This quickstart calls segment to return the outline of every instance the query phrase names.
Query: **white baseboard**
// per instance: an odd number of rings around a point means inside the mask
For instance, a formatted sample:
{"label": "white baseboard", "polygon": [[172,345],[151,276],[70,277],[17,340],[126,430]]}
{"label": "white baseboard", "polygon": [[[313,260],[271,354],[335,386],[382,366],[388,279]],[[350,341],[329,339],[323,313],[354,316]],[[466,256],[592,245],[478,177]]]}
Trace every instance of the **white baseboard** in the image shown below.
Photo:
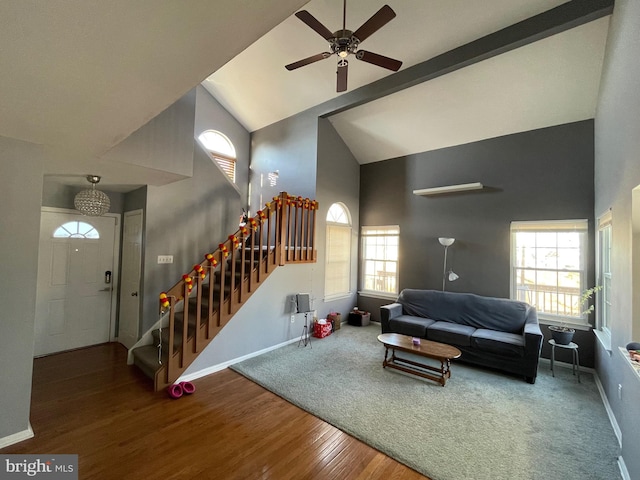
{"label": "white baseboard", "polygon": [[6,447],[20,442],[34,437],[34,433],[31,426],[29,422],[28,429],[2,438],[0,438],[0,449],[4,448]]}
{"label": "white baseboard", "polygon": [[[596,372],[594,373],[594,377],[596,385],[601,396],[602,401],[619,444],[619,445],[622,450],[622,435],[621,430],[614,415],[603,386]],[[623,480],[632,480],[627,469],[623,456],[621,454],[617,460],[622,479]]]}
{"label": "white baseboard", "polygon": [[225,369],[232,365],[257,356],[293,343],[299,342],[300,338],[295,338],[287,341],[244,356],[233,359],[226,362],[203,369],[196,372],[181,376],[177,379],[175,383],[186,381],[190,381],[215,373]]}
{"label": "white baseboard", "polygon": [[622,435],[621,430],[618,424],[605,392],[604,388],[596,372],[594,372],[594,379],[602,400],[604,406],[608,416],[613,429],[618,441],[620,448],[622,448]]}
{"label": "white baseboard", "polygon": [[627,469],[626,465],[622,456],[618,456],[618,465],[620,469],[621,475],[623,480],[631,480],[631,478]]}

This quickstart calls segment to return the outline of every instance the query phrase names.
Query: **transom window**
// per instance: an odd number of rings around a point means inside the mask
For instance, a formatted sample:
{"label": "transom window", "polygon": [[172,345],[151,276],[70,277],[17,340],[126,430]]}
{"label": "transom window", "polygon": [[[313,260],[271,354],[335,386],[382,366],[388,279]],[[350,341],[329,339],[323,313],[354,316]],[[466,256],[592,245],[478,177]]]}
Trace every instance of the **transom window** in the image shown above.
{"label": "transom window", "polygon": [[587,323],[587,316],[581,314],[580,296],[586,287],[586,262],[587,220],[570,220],[568,221],[512,222],[511,227],[511,298],[526,302],[536,307],[540,318],[548,320],[567,321],[577,323]]}
{"label": "transom window", "polygon": [[351,241],[352,231],[350,218],[348,210],[346,206],[340,203],[334,203],[329,209],[326,219],[327,223],[326,252],[325,281],[325,300],[344,296],[350,294],[351,262]]}
{"label": "transom window", "polygon": [[231,141],[225,135],[218,131],[212,130],[206,130],[199,135],[198,139],[214,161],[223,171],[232,182],[235,183],[236,151]]}
{"label": "transom window", "polygon": [[390,296],[398,294],[398,270],[399,248],[399,226],[369,226],[362,228],[361,236],[362,240],[362,289],[366,292],[376,292]]}
{"label": "transom window", "polygon": [[54,231],[53,236],[55,238],[73,238],[96,239],[100,238],[99,232],[91,225],[85,222],[79,221],[71,221],[73,222],[68,222],[60,226]]}

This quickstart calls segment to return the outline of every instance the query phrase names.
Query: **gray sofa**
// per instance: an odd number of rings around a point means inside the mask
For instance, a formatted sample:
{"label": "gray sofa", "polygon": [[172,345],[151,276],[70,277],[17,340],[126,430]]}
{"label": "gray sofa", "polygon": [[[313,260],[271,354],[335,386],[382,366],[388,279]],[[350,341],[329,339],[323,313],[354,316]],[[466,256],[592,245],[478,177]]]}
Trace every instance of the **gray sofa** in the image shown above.
{"label": "gray sofa", "polygon": [[382,333],[398,333],[430,340],[455,346],[462,351],[461,361],[497,369],[514,374],[522,375],[530,383],[535,383],[543,338],[535,308],[526,303],[508,299],[485,297],[473,294],[411,289],[404,289],[400,294],[395,303],[381,307],[381,321]]}

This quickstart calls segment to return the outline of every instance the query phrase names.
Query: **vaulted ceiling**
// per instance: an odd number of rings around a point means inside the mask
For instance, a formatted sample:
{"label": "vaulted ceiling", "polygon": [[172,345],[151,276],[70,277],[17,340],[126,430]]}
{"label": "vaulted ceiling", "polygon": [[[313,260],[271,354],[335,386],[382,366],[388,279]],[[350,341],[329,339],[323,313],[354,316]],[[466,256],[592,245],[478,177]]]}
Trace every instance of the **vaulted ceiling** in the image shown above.
{"label": "vaulted ceiling", "polygon": [[[361,164],[518,132],[586,119],[594,117],[609,20],[604,17],[495,56],[431,80],[368,102],[360,100],[357,105],[328,118]],[[290,72],[283,68],[285,64],[328,50],[327,42],[295,16],[291,16],[209,77],[203,84],[249,131],[253,131],[392,75],[391,71],[349,57],[348,92],[336,93],[336,55]],[[563,4],[563,0],[484,0],[480,3],[461,0],[387,0],[397,16],[363,42],[361,48],[404,61],[401,72],[444,53]],[[331,31],[342,28],[342,0],[311,0],[304,8]],[[346,28],[354,31],[383,5],[369,0],[348,0],[346,12]]]}
{"label": "vaulted ceiling", "polygon": [[[87,164],[99,164],[102,155],[201,82],[250,132],[322,103],[348,98],[360,91],[358,105],[328,116],[359,162],[364,163],[495,136],[594,117],[609,17],[599,18],[459,69],[424,82],[406,82],[407,88],[394,88],[390,94],[366,101],[367,85],[400,77],[432,58],[564,3],[560,0],[386,0],[398,16],[364,41],[361,48],[404,61],[398,74],[350,57],[347,93],[335,93],[336,56],[290,72],[283,65],[328,50],[326,41],[292,14],[304,7],[332,31],[342,27],[342,0],[180,0],[113,0],[92,3],[85,0],[2,0],[0,10],[0,136],[51,147],[61,152],[59,165],[53,157],[45,172],[87,172]],[[355,30],[383,5],[369,0],[348,0],[346,28]],[[127,184],[141,181],[120,168],[104,166],[107,184]],[[579,0],[584,3],[601,3],[607,0]]]}

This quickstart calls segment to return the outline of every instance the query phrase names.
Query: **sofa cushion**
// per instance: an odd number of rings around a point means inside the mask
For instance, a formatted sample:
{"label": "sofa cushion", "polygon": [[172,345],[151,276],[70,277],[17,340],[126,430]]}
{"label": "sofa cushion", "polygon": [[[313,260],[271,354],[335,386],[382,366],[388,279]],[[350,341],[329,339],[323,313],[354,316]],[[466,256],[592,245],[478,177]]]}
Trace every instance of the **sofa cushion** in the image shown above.
{"label": "sofa cushion", "polygon": [[437,321],[427,327],[427,338],[430,340],[447,344],[452,345],[467,346],[471,346],[471,335],[475,332],[476,328],[455,323],[443,321]]}
{"label": "sofa cushion", "polygon": [[392,332],[394,332],[415,337],[426,338],[426,328],[434,322],[434,320],[410,315],[400,315],[390,320],[389,324]]}
{"label": "sofa cushion", "polygon": [[526,318],[528,304],[510,299],[487,297],[466,293],[446,292],[431,290],[403,289],[400,294],[397,301],[402,304],[404,314],[419,316],[433,319],[437,321],[449,321],[476,328],[488,329],[513,333],[522,333]]}
{"label": "sofa cushion", "polygon": [[471,346],[479,350],[515,357],[520,357],[524,356],[524,336],[516,334],[485,329],[477,329],[471,336],[472,342]]}

